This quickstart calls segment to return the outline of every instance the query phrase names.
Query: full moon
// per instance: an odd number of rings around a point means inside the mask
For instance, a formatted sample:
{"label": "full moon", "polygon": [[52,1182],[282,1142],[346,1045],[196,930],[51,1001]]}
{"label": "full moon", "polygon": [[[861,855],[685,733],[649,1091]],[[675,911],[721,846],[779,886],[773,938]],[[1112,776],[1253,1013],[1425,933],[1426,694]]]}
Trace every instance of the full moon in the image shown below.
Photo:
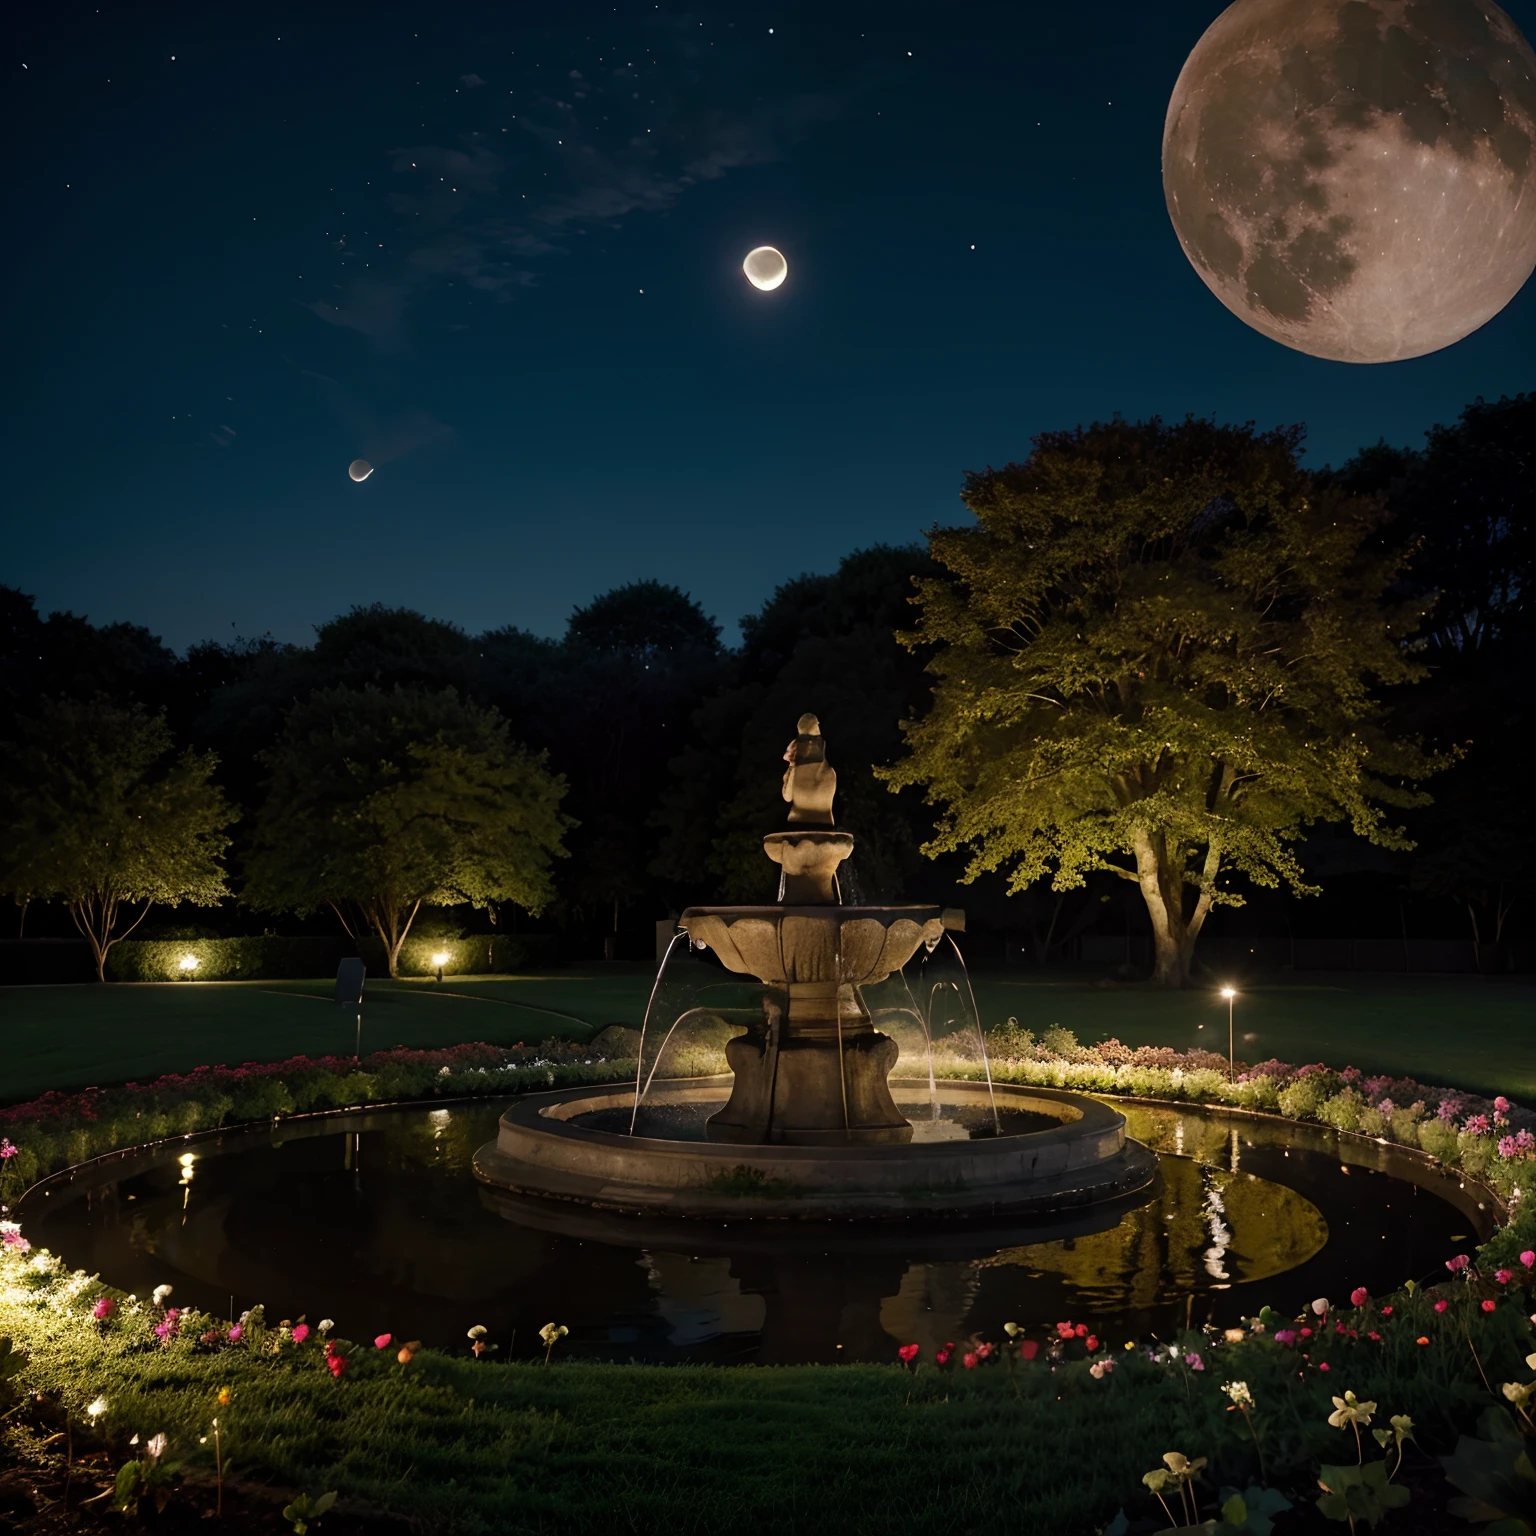
{"label": "full moon", "polygon": [[1270,338],[1316,357],[1366,364],[1410,358],[1445,348],[1484,324],[1508,303],[1536,267],[1536,57],[1512,20],[1491,0],[1237,0],[1207,30],[1182,68],[1166,115],[1162,159],[1166,204],[1182,247],[1204,282],[1231,312]]}
{"label": "full moon", "polygon": [[787,275],[787,261],[780,251],[770,246],[761,246],[750,251],[743,262],[743,271],[754,287],[764,291],[776,289],[784,282]]}
{"label": "full moon", "polygon": [[348,474],[352,481],[361,482],[367,479],[374,471],[374,467],[367,460],[359,458],[355,460],[349,465]]}

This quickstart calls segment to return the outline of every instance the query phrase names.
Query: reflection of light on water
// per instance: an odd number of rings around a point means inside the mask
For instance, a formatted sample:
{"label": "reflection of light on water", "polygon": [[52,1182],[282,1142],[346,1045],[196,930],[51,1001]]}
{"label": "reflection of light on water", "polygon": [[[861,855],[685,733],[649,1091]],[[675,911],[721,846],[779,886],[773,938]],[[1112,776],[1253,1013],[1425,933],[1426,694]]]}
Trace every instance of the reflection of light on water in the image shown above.
{"label": "reflection of light on water", "polygon": [[1204,1213],[1213,1244],[1202,1256],[1206,1271],[1214,1280],[1225,1281],[1230,1278],[1224,1262],[1226,1251],[1231,1242],[1231,1231],[1224,1219],[1226,1212],[1221,1190],[1213,1183],[1207,1183]]}
{"label": "reflection of light on water", "polygon": [[1180,1117],[1175,1123],[1175,1137],[1174,1154],[1180,1156],[1184,1154],[1184,1121]]}

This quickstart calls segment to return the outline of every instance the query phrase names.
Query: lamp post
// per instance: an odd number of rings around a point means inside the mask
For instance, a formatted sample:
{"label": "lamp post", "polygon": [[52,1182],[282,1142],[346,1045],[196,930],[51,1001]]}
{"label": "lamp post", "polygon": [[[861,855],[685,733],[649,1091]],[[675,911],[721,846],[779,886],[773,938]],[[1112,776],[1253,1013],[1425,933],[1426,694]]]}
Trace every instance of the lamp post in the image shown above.
{"label": "lamp post", "polygon": [[1235,1047],[1234,1024],[1234,1006],[1236,991],[1230,985],[1221,989],[1221,996],[1228,1002],[1229,1022],[1229,1082],[1235,1081]]}
{"label": "lamp post", "polygon": [[439,985],[443,983],[443,968],[451,960],[451,955],[446,952],[437,952],[432,957],[432,962],[436,969],[436,978]]}

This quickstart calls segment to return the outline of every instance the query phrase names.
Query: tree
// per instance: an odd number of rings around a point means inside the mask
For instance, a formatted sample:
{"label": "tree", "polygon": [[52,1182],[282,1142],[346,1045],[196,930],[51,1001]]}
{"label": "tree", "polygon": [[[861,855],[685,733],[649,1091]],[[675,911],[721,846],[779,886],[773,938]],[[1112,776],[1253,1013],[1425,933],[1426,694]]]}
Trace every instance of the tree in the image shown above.
{"label": "tree", "polygon": [[487,905],[509,901],[537,913],[552,897],[551,861],[564,855],[562,837],[573,824],[559,809],[566,783],[539,756],[510,741],[507,723],[497,712],[462,701],[455,692],[401,686],[388,693],[372,687],[321,689],[293,706],[277,741],[264,756],[269,775],[265,801],[258,817],[245,895],[256,907],[305,913],[330,905],[351,937],[370,930],[383,944],[392,977],[412,922],[423,903]]}
{"label": "tree", "polygon": [[[225,832],[235,816],[212,779],[217,760],[211,753],[177,752],[164,720],[137,707],[63,701],[45,704],[36,716],[19,720],[18,740],[4,749],[0,797],[5,833],[0,862],[5,887],[19,903],[32,899],[64,901],[76,926],[92,947],[99,981],[111,946],[132,933],[155,902],[214,905],[228,894],[219,860],[229,843]],[[133,906],[141,909],[119,930]]]}
{"label": "tree", "polygon": [[885,776],[894,788],[918,783],[945,812],[927,852],[968,851],[968,877],[1007,865],[1015,892],[1049,873],[1057,891],[1076,888],[1097,869],[1137,884],[1152,922],[1159,985],[1187,984],[1196,940],[1212,906],[1242,903],[1232,877],[1310,891],[1290,844],[1309,823],[1340,822],[1384,847],[1407,845],[1381,808],[1419,803],[1410,782],[1436,765],[1412,744],[1391,738],[1371,689],[1422,675],[1406,645],[1422,605],[1394,605],[1388,595],[1401,563],[1373,542],[1384,513],[1378,501],[1312,488],[1298,464],[1299,428],[1261,433],[1192,419],[1170,427],[1156,419],[1040,435],[1026,462],[967,476],[963,494],[976,526],[932,531],[929,546],[947,576],[919,583],[920,624],[907,643],[938,647],[929,669],[938,678],[932,711],[907,727],[908,757]]}

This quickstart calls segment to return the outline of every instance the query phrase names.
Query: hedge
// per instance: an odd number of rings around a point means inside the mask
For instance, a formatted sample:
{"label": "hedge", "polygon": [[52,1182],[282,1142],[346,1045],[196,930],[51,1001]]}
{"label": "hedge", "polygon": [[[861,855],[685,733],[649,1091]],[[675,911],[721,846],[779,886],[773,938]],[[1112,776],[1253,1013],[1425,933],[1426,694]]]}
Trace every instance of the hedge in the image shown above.
{"label": "hedge", "polygon": [[[341,959],[361,954],[372,976],[388,975],[383,945],[374,938],[356,943],[341,935],[320,937],[255,936],[180,940],[126,940],[114,945],[107,955],[106,978],[114,982],[152,982],[314,978],[334,975]],[[497,974],[553,966],[559,946],[555,935],[502,935],[452,939],[408,939],[402,950],[399,975],[424,976],[436,974],[435,954],[447,954],[444,972],[455,975]]]}

